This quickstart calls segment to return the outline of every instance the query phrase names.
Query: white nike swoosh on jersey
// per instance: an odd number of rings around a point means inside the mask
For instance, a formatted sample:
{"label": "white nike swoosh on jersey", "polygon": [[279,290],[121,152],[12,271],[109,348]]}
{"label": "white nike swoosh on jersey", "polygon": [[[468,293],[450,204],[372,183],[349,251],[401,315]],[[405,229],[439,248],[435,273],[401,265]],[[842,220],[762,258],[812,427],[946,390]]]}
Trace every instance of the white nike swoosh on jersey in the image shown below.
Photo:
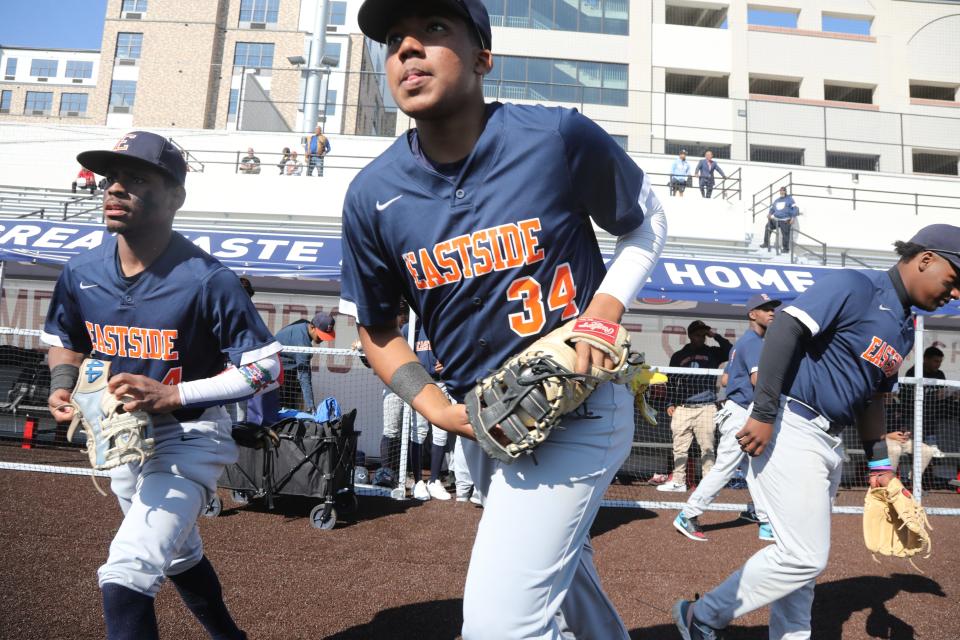
{"label": "white nike swoosh on jersey", "polygon": [[882,311],[892,311],[892,309],[887,307],[886,306],[881,304],[880,306],[879,304],[879,309]]}
{"label": "white nike swoosh on jersey", "polygon": [[404,196],[401,194],[381,204],[378,199],[376,203],[376,207],[377,211],[383,211],[393,203]]}
{"label": "white nike swoosh on jersey", "polygon": [[80,289],[82,290],[91,288],[99,286],[99,285],[95,283],[93,284],[84,284],[82,281],[80,284]]}

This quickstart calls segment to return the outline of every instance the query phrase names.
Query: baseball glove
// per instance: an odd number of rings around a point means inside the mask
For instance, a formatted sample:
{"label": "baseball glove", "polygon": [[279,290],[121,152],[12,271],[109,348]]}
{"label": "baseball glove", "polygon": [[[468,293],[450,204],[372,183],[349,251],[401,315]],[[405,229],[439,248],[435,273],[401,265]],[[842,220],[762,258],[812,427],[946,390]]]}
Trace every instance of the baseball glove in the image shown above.
{"label": "baseball glove", "polygon": [[[118,398],[107,390],[110,362],[88,358],[81,363],[79,379],[71,395],[70,405],[74,408],[74,416],[67,433],[67,439],[71,440],[78,426],[82,426],[87,438],[86,452],[94,470],[107,470],[132,462],[143,464],[154,452],[153,426],[149,414],[142,411],[126,412],[121,406],[132,398]],[[94,478],[94,484],[102,494],[106,495],[97,484]]]}
{"label": "baseball glove", "polygon": [[[523,454],[529,454],[545,440],[564,415],[578,408],[599,384],[605,382],[626,383],[642,364],[643,356],[630,351],[629,334],[621,325],[601,319],[582,317],[569,322],[531,344],[527,350],[507,360],[501,368],[479,382],[465,399],[469,419],[480,447],[493,458],[510,464]],[[577,342],[584,342],[608,354],[614,363],[611,369],[593,366],[587,375],[574,373],[577,359],[575,348]]]}
{"label": "baseball glove", "polygon": [[911,558],[918,554],[926,554],[922,557],[930,557],[932,543],[928,530],[932,530],[928,522],[924,509],[903,486],[899,479],[893,478],[886,487],[870,488],[865,498],[863,524],[865,544],[871,552],[891,556]]}
{"label": "baseball glove", "polygon": [[630,388],[635,397],[634,405],[637,413],[649,426],[657,426],[657,411],[647,403],[646,394],[648,387],[654,385],[665,384],[668,380],[667,376],[661,373],[656,369],[644,364],[630,382]]}

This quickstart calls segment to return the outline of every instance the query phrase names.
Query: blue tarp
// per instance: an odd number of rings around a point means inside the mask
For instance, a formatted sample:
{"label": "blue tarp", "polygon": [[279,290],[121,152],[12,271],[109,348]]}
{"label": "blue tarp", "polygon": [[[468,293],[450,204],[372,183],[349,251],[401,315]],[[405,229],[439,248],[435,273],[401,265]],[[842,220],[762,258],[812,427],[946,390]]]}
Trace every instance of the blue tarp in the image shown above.
{"label": "blue tarp", "polygon": [[[661,258],[638,298],[645,302],[681,300],[744,305],[751,295],[762,291],[787,303],[834,269],[826,267],[674,258]],[[211,232],[178,228],[180,233],[236,271],[253,275],[333,280],[339,280],[341,268],[341,238],[337,236],[276,234],[255,232]],[[71,257],[100,244],[106,232],[102,224],[41,221],[0,220],[0,260],[64,263]],[[937,313],[960,316],[960,306],[955,301]]]}

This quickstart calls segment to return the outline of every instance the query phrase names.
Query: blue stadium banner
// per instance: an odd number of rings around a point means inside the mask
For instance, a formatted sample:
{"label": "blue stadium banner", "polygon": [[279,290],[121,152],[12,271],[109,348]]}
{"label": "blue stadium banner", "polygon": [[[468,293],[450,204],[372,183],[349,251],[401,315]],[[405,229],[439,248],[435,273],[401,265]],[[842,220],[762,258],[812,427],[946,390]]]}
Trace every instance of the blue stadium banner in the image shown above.
{"label": "blue stadium banner", "polygon": [[[338,280],[341,268],[341,241],[339,236],[272,234],[268,233],[232,231],[205,231],[193,229],[177,229],[181,234],[237,272],[255,275]],[[43,263],[64,263],[72,257],[100,245],[107,232],[102,224],[73,223],[36,220],[0,220],[0,260]]]}
{"label": "blue stadium banner", "polygon": [[[654,303],[678,300],[742,305],[755,293],[765,293],[786,303],[798,296],[819,279],[833,272],[835,268],[795,264],[740,262],[676,258],[662,258],[638,296],[638,301]],[[176,229],[182,234],[236,272],[254,275],[339,281],[342,261],[341,237],[332,235],[293,235],[238,231],[234,232]],[[101,224],[59,222],[39,220],[0,220],[0,261],[47,263],[63,263],[73,256],[99,245],[107,232]],[[937,313],[960,316],[960,304],[953,302]],[[613,254],[607,254],[603,257],[609,261]]]}

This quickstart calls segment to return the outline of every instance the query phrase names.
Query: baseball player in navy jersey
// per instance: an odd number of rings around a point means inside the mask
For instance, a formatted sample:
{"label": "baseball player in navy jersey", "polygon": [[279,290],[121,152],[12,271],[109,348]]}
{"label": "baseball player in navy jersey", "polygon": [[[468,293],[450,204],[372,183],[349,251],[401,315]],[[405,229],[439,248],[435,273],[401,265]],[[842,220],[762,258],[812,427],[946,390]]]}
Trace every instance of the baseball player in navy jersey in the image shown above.
{"label": "baseball player in navy jersey", "polygon": [[[715,464],[688,499],[682,510],[673,521],[673,526],[688,538],[699,541],[707,540],[697,519],[727,484],[747,457],[736,440],[736,434],[745,424],[753,397],[763,337],[774,318],[775,309],[781,303],[765,294],[756,294],[748,300],[747,307],[750,326],[744,334],[735,344],[731,353],[729,363],[724,373],[726,393],[726,399],[723,408],[716,414],[716,422],[720,435]],[[772,540],[772,532],[762,508],[758,512],[760,525],[760,539]],[[749,517],[755,510],[748,507],[744,517]]]}
{"label": "baseball player in navy jersey", "polygon": [[867,456],[871,487],[886,486],[893,476],[885,439],[884,394],[892,389],[903,360],[914,346],[913,306],[930,312],[960,297],[960,227],[933,224],[920,230],[909,242],[895,242],[900,261],[888,271],[841,270],[822,279],[782,310],[766,335],[761,355],[753,408],[744,428],[736,434],[741,448],[751,456],[748,479],[753,496],[766,508],[777,542],[759,551],[740,569],[694,604],[681,599],[672,610],[684,640],[713,638],[736,617],[770,604],[769,638],[810,638],[815,579],[825,568],[829,554],[831,505],[842,474],[841,431],[845,425],[856,424]]}
{"label": "baseball player in navy jersey", "polygon": [[99,574],[108,639],[157,639],[154,598],[166,577],[175,584],[184,601],[213,638],[246,638],[227,612],[216,573],[205,556],[196,520],[214,492],[224,466],[238,460],[237,447],[231,437],[231,423],[222,405],[277,387],[280,347],[265,326],[236,275],[172,229],[173,217],[184,201],[185,164],[178,150],[165,138],[139,130],[125,135],[111,151],[87,151],[77,157],[81,165],[107,178],[103,207],[107,232],[101,245],[67,263],[56,285],[41,339],[50,346],[51,383],[50,410],[59,423],[74,417],[68,401],[85,354],[112,362],[108,389],[118,397],[131,397],[124,409],[150,413],[154,427],[155,451],[144,463],[131,463],[111,470],[111,486],[125,515]]}
{"label": "baseball player in navy jersey", "polygon": [[[493,66],[489,15],[480,0],[365,1],[357,14],[361,29],[369,38],[387,45],[386,80],[398,107],[417,124],[356,176],[345,197],[343,277],[340,311],[357,316],[360,337],[372,367],[385,382],[433,424],[468,438],[474,436],[462,399],[478,380],[546,333],[581,315],[617,322],[656,262],[666,235],[666,218],[644,172],[593,122],[570,109],[483,103],[483,79]],[[605,489],[629,452],[633,433],[633,398],[624,386],[604,383],[586,400],[596,420],[569,415],[537,452],[508,465],[493,461],[472,440],[464,443],[465,457],[484,504],[465,585],[462,635],[465,640],[557,637],[627,638],[626,629],[602,589],[593,564],[588,534]],[[442,377],[457,404],[452,405],[391,323],[401,296],[410,301],[443,367]],[[619,238],[609,271],[600,254],[592,222]],[[601,352],[579,343],[577,371],[605,361]]]}

